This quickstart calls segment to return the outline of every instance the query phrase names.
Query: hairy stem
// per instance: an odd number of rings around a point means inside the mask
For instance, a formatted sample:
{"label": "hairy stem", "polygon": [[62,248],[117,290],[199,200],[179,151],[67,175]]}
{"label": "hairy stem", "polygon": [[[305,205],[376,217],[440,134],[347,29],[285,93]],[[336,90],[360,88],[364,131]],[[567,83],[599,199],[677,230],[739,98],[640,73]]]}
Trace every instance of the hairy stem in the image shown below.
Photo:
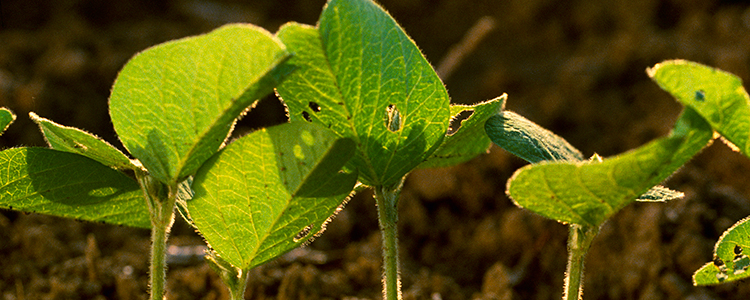
{"label": "hairy stem", "polygon": [[146,173],[141,171],[137,171],[136,176],[138,180],[149,208],[151,224],[151,261],[149,270],[150,280],[150,299],[155,300],[160,300],[164,299],[165,292],[166,270],[166,244],[174,219],[174,213],[175,201],[177,194],[177,186],[169,187],[159,182]]}
{"label": "hairy stem", "polygon": [[563,300],[578,300],[582,299],[583,289],[583,281],[584,263],[586,254],[589,249],[594,238],[597,234],[599,229],[597,226],[587,226],[575,224],[571,224],[568,240],[568,261],[565,282]]}
{"label": "hairy stem", "polygon": [[399,196],[403,182],[403,179],[398,185],[391,187],[379,186],[375,188],[375,196],[377,205],[379,225],[382,237],[383,263],[383,300],[401,300],[401,287],[399,267],[397,226],[398,216],[397,206]]}

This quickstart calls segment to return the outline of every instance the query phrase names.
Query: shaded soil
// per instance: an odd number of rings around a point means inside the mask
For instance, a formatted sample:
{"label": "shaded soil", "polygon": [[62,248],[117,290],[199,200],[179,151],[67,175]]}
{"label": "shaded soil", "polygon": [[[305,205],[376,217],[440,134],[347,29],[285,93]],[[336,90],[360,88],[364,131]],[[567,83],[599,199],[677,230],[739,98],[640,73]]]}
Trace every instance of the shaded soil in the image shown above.
{"label": "shaded soil", "polygon": [[[681,107],[647,78],[644,69],[665,59],[684,58],[712,65],[750,80],[750,6],[739,1],[615,0],[605,4],[589,0],[560,2],[548,0],[502,1],[385,0],[381,1],[412,36],[428,58],[437,64],[479,18],[490,14],[497,26],[445,81],[455,103],[473,103],[509,93],[507,107],[560,134],[587,154],[613,155],[638,146],[669,131]],[[66,125],[85,129],[117,144],[106,110],[109,90],[119,68],[137,51],[167,40],[205,32],[227,22],[253,22],[273,31],[288,20],[314,24],[324,1],[198,1],[94,0],[32,1],[2,0],[0,4],[0,104],[17,112],[19,119],[0,140],[0,147],[44,145],[41,135],[25,115],[31,111]],[[515,207],[504,193],[506,179],[524,162],[493,146],[490,152],[465,164],[449,168],[416,171],[407,180],[400,201],[401,258],[405,299],[560,299],[566,255],[567,227]],[[686,192],[686,198],[668,203],[636,203],[625,208],[604,225],[587,258],[585,299],[749,299],[750,287],[746,281],[711,287],[692,287],[690,274],[712,258],[712,246],[724,230],[750,213],[749,161],[716,142],[667,181],[668,186]],[[5,299],[146,299],[148,231],[0,210],[0,298]],[[368,191],[356,196],[314,243],[253,270],[245,299],[380,299],[380,246],[374,203]],[[218,278],[201,260],[173,262],[168,272],[169,299],[227,299],[227,293]],[[266,98],[240,123],[240,132],[285,121],[279,104],[274,98]],[[178,221],[169,244],[189,250],[202,244],[200,237]]]}

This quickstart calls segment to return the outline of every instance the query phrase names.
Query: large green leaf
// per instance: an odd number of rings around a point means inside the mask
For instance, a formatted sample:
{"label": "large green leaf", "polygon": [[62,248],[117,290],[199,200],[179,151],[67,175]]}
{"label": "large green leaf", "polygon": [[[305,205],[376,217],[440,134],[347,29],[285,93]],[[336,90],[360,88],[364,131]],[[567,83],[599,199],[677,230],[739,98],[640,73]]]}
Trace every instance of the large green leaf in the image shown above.
{"label": "large green leaf", "polygon": [[750,249],[750,218],[745,218],[734,225],[725,231],[715,246],[714,253],[714,258],[712,262],[707,263],[693,274],[693,281],[695,285],[706,285],[715,284],[737,280],[750,277],[750,272],[747,272],[750,265],[750,257],[748,256]]}
{"label": "large green leaf", "polygon": [[309,240],[315,233],[324,229],[326,220],[334,213],[351,191],[357,179],[357,174],[339,172],[355,152],[356,145],[350,138],[341,138],[325,128],[306,122],[292,122],[254,132],[231,143],[210,159],[197,172],[193,182],[194,196],[187,203],[188,214],[209,245],[224,259],[239,268],[246,269],[263,263]]}
{"label": "large green leaf", "polygon": [[80,154],[95,160],[103,164],[116,169],[136,169],[136,167],[127,156],[113,146],[102,139],[92,134],[79,129],[60,125],[50,120],[40,117],[32,112],[29,115],[32,120],[38,124],[47,142],[53,149]]}
{"label": "large green leaf", "polygon": [[317,28],[293,23],[285,24],[277,35],[295,55],[291,62],[298,68],[277,90],[289,109],[291,120],[307,119],[330,128],[342,137],[351,137],[357,143],[358,151],[350,166],[360,170],[360,180],[367,185],[395,185],[406,174],[428,158],[442,142],[448,127],[450,114],[448,94],[440,79],[414,43],[388,13],[370,0],[331,0],[323,11]]}
{"label": "large green leaf", "polygon": [[257,99],[270,92],[290,69],[282,67],[289,54],[278,40],[262,28],[247,24],[243,25],[234,24],[224,26],[207,34],[164,43],[148,49],[133,57],[125,66],[115,82],[110,99],[110,112],[115,129],[127,150],[145,166],[153,177],[167,184],[173,185],[195,172],[203,162],[220,149],[231,130],[236,119]]}
{"label": "large green leaf", "polygon": [[670,135],[628,152],[602,161],[592,160],[583,162],[569,161],[545,162],[529,165],[518,170],[508,182],[507,192],[517,205],[531,210],[541,215],[565,223],[571,223],[589,226],[598,226],[613,214],[665,179],[696,154],[710,142],[713,133],[709,125],[692,109],[686,108]]}
{"label": "large green leaf", "polygon": [[136,181],[113,169],[81,155],[45,148],[13,148],[0,152],[0,207],[27,212],[32,212],[91,221],[145,228],[150,227],[149,213],[141,191]]}
{"label": "large green leaf", "polygon": [[0,107],[0,136],[4,132],[11,123],[15,120],[15,116],[11,111],[4,107]]}
{"label": "large green leaf", "polygon": [[472,114],[464,120],[460,121],[453,119],[453,131],[446,136],[438,149],[425,161],[417,167],[421,168],[442,167],[459,164],[486,152],[492,142],[490,140],[484,132],[484,125],[487,120],[501,112],[504,106],[507,95],[503,95],[491,100],[473,105],[450,105],[452,119],[466,113]]}
{"label": "large green leaf", "polygon": [[745,155],[750,157],[750,97],[743,86],[740,78],[730,73],[689,61],[679,60],[672,60],[660,63],[647,70],[650,77],[663,89],[669,92],[680,102],[684,105],[692,108],[705,118],[709,124],[727,140],[736,145],[736,149]]}

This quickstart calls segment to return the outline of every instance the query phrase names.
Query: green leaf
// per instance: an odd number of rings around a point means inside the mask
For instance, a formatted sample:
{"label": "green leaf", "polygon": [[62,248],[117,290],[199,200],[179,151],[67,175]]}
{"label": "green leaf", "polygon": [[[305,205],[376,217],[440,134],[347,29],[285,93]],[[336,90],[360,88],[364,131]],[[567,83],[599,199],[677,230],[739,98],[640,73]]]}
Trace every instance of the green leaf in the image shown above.
{"label": "green leaf", "polygon": [[339,138],[334,133],[319,126],[306,122],[293,122],[256,131],[231,143],[210,159],[198,171],[193,181],[194,197],[186,202],[189,215],[210,246],[225,260],[242,269],[247,269],[265,262],[307,241],[317,232],[323,230],[327,220],[350,193],[357,179],[357,174],[339,172],[355,152],[355,144],[350,138]]}
{"label": "green leaf", "polygon": [[489,118],[485,124],[485,130],[490,139],[497,145],[509,152],[531,163],[537,163],[543,161],[584,161],[584,156],[580,151],[571,145],[563,138],[527,119],[511,111],[503,111],[502,113]]}
{"label": "green leaf", "polygon": [[150,228],[149,214],[141,191],[136,181],[113,169],[81,155],[45,148],[13,148],[0,152],[0,207],[21,211],[39,213],[91,221],[145,228]]}
{"label": "green leaf", "polygon": [[117,169],[137,169],[130,159],[113,146],[102,139],[92,134],[79,129],[60,125],[50,120],[40,117],[31,111],[29,114],[31,119],[38,124],[47,142],[51,148],[63,151],[80,154],[95,160],[107,166]]}
{"label": "green leaf", "polygon": [[[465,113],[471,113],[471,115],[460,123],[452,126],[460,126],[453,132],[448,134],[441,145],[426,161],[418,166],[421,168],[444,167],[461,163],[469,160],[480,154],[487,152],[491,142],[484,132],[484,124],[490,118],[498,114],[502,111],[507,95],[503,95],[491,100],[473,105],[451,105],[450,107],[453,118]],[[453,123],[458,122],[454,120]]]}
{"label": "green leaf", "polygon": [[132,58],[125,66],[115,82],[110,99],[110,113],[114,127],[127,150],[145,166],[153,177],[169,185],[174,185],[195,172],[203,162],[220,149],[233,127],[235,121],[255,100],[272,91],[274,87],[289,70],[283,63],[289,56],[283,45],[264,29],[248,24],[240,25],[235,24],[224,26],[207,34],[164,43],[148,49]]}
{"label": "green leaf", "polygon": [[670,135],[630,151],[602,161],[567,161],[543,162],[526,166],[516,171],[508,183],[507,192],[517,205],[526,208],[546,217],[565,223],[571,223],[589,226],[598,226],[613,214],[665,179],[696,154],[710,142],[713,133],[709,125],[692,109],[686,108]]}
{"label": "green leaf", "polygon": [[715,246],[714,253],[714,258],[712,262],[707,263],[693,274],[693,281],[695,285],[710,285],[733,281],[745,278],[750,277],[750,272],[747,272],[750,265],[750,233],[750,218],[745,218],[735,224],[724,232]]}
{"label": "green leaf", "polygon": [[650,77],[663,89],[671,94],[684,105],[692,108],[705,118],[710,125],[726,139],[735,145],[733,149],[738,150],[745,155],[750,157],[750,98],[742,85],[741,79],[730,73],[696,63],[682,60],[672,60],[660,63],[647,70]]}
{"label": "green leaf", "polygon": [[332,129],[340,136],[352,138],[357,144],[358,152],[349,167],[359,169],[361,182],[372,186],[395,185],[401,178],[428,158],[442,142],[448,127],[450,114],[448,94],[440,79],[414,43],[388,13],[370,0],[333,0],[328,3],[319,20],[318,28],[292,23],[284,25],[277,35],[296,56],[290,61],[298,68],[277,90],[288,107],[291,120],[309,119]]}
{"label": "green leaf", "polygon": [[0,107],[0,135],[1,135],[15,119],[16,117],[11,111],[4,107]]}

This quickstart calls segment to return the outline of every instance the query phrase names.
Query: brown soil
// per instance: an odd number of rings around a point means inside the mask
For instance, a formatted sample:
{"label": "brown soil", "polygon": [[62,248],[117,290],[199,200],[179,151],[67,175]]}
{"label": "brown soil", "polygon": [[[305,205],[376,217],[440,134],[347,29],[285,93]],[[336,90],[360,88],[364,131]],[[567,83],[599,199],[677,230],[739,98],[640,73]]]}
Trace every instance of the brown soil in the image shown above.
{"label": "brown soil", "polygon": [[[750,6],[739,1],[680,1],[672,0],[560,1],[544,0],[494,1],[382,0],[382,4],[398,19],[432,61],[437,63],[477,20],[486,15],[494,17],[497,26],[445,82],[455,103],[473,103],[509,93],[508,108],[562,135],[586,154],[614,155],[667,133],[682,108],[647,78],[644,69],[665,59],[684,58],[719,67],[750,80]],[[85,129],[116,143],[106,109],[109,90],[118,70],[134,53],[159,42],[204,32],[225,23],[241,21],[259,24],[273,31],[288,20],[314,24],[324,1],[297,0],[218,1],[77,0],[1,0],[0,5],[0,104],[17,112],[19,119],[0,140],[0,149],[20,145],[43,145],[42,137],[26,116],[29,110],[63,124]],[[400,202],[401,258],[405,299],[560,299],[566,256],[566,227],[515,207],[503,192],[507,178],[525,163],[494,146],[489,153],[457,167],[413,172],[407,180]],[[667,185],[685,192],[686,198],[668,203],[639,203],[628,206],[604,225],[587,258],[585,299],[750,299],[750,286],[747,281],[711,287],[692,287],[691,273],[711,259],[713,244],[725,229],[750,213],[749,160],[716,142],[668,180]],[[149,237],[146,231],[1,210],[0,219],[0,290],[2,299],[146,299]],[[245,299],[380,299],[380,247],[374,203],[369,192],[357,196],[313,244],[253,270]],[[169,299],[227,299],[227,291],[206,264],[199,260],[172,264],[168,274]],[[284,121],[277,100],[268,97],[242,121],[242,131]],[[169,244],[179,246],[201,246],[202,240],[183,223],[176,224]]]}

